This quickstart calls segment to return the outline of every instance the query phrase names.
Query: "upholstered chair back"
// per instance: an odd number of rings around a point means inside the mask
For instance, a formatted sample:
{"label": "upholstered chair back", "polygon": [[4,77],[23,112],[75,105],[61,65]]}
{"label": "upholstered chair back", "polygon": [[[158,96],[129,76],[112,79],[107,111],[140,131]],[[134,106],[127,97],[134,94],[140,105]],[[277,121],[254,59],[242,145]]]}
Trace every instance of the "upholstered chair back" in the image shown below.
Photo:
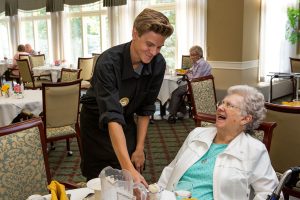
{"label": "upholstered chair back", "polygon": [[80,78],[80,75],[81,69],[76,69],[62,68],[61,73],[61,78],[60,82],[67,82],[74,81]]}
{"label": "upholstered chair back", "polygon": [[30,64],[30,59],[28,54],[19,54],[19,58],[20,60],[25,59],[27,59],[29,62]]}
{"label": "upholstered chair back", "polygon": [[30,58],[31,66],[32,68],[45,65],[45,54],[40,54],[38,55],[31,55]]}
{"label": "upholstered chair back", "polygon": [[188,69],[192,67],[192,63],[190,59],[190,56],[188,55],[182,55],[182,66],[181,64],[182,67],[180,68],[184,69]]}
{"label": "upholstered chair back", "polygon": [[49,163],[46,156],[46,147],[45,138],[43,134],[43,124],[41,118],[36,118],[17,123],[4,127],[0,127],[0,156],[1,160],[0,165],[0,195],[1,199],[8,199],[13,200],[26,199],[33,194],[40,194],[44,195],[48,193],[47,186],[50,182],[50,174],[49,167],[44,163]]}
{"label": "upholstered chair back", "polygon": [[48,128],[62,127],[64,126],[73,125],[77,122],[79,109],[80,87],[80,82],[76,81],[68,82],[56,84],[43,84],[44,112],[46,116],[46,122],[45,126]]}
{"label": "upholstered chair back", "polygon": [[82,70],[80,76],[80,78],[86,81],[87,81],[91,80],[93,71],[94,58],[92,57],[88,58],[78,58],[78,69],[81,69]]}
{"label": "upholstered chair back", "polygon": [[[263,121],[257,129],[255,129],[253,135],[251,136],[259,140],[264,143],[268,151],[270,151],[271,143],[272,141],[273,131],[277,124],[276,122],[271,122]],[[210,126],[214,126],[214,125],[216,121],[216,115],[214,114],[198,113],[197,115],[198,125],[202,127],[209,125],[208,124],[208,122]]]}
{"label": "upholstered chair back", "polygon": [[94,59],[93,64],[93,73],[94,71],[94,70],[96,63],[98,59],[101,55],[101,53],[92,53],[93,59]]}
{"label": "upholstered chair back", "polygon": [[33,78],[29,63],[29,60],[27,59],[21,59],[16,61],[19,68],[20,73],[22,80],[23,83],[26,84],[33,84]]}
{"label": "upholstered chair back", "polygon": [[198,112],[199,113],[214,114],[216,113],[216,96],[215,92],[214,79],[212,75],[208,75],[210,76],[199,77],[201,78],[193,79],[192,81],[188,81],[188,89],[190,94],[192,105],[192,111],[194,120]]}

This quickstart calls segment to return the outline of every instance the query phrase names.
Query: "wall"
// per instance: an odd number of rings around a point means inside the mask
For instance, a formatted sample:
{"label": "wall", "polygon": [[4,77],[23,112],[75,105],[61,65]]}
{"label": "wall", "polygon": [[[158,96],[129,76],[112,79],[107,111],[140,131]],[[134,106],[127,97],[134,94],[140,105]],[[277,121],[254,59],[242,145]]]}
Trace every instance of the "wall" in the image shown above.
{"label": "wall", "polygon": [[213,68],[213,74],[215,78],[216,88],[218,90],[226,90],[230,85],[243,84],[256,85],[258,82],[258,66],[259,44],[259,31],[260,9],[260,0],[225,0],[221,1],[217,0],[209,0],[207,7],[207,59],[211,64]]}

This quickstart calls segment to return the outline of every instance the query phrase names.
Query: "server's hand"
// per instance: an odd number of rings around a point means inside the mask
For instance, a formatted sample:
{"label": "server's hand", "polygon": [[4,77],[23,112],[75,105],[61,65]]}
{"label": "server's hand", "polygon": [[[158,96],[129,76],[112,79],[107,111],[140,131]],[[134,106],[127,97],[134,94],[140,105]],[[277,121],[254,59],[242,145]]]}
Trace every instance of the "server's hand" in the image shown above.
{"label": "server's hand", "polygon": [[143,172],[145,161],[145,156],[144,151],[140,150],[134,150],[136,151],[132,154],[131,159],[132,162],[138,172],[141,173]]}
{"label": "server's hand", "polygon": [[134,183],[141,183],[147,188],[148,188],[148,184],[144,178],[137,170],[132,170],[134,171],[130,171],[131,174],[133,178]]}

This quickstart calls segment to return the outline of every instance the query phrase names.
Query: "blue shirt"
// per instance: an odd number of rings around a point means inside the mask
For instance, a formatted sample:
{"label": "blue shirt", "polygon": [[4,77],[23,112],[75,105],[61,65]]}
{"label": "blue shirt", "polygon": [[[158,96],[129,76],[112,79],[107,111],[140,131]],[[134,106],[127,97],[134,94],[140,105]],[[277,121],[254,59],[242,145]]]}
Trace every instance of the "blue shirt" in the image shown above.
{"label": "blue shirt", "polygon": [[196,78],[202,77],[205,76],[211,75],[211,67],[209,63],[202,58],[201,58],[194,64],[193,64],[192,68],[189,69],[186,75],[187,75],[189,80]]}
{"label": "blue shirt", "polygon": [[195,163],[187,170],[181,178],[180,181],[187,181],[192,182],[193,186],[192,198],[193,197],[202,200],[202,199],[209,200],[213,200],[213,172],[217,155],[218,155],[225,150],[225,148],[229,145],[225,144],[218,144],[212,143],[208,151]]}

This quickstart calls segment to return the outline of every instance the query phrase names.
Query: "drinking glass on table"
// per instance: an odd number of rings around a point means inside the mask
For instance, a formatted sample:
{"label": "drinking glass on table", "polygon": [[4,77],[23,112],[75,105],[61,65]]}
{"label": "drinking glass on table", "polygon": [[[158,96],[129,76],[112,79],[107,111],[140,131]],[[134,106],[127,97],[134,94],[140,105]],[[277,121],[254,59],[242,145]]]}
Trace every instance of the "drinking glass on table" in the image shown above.
{"label": "drinking glass on table", "polygon": [[173,191],[176,197],[176,200],[181,200],[187,198],[191,198],[192,196],[193,188],[193,184],[191,182],[187,181],[179,181],[178,183],[173,185]]}

